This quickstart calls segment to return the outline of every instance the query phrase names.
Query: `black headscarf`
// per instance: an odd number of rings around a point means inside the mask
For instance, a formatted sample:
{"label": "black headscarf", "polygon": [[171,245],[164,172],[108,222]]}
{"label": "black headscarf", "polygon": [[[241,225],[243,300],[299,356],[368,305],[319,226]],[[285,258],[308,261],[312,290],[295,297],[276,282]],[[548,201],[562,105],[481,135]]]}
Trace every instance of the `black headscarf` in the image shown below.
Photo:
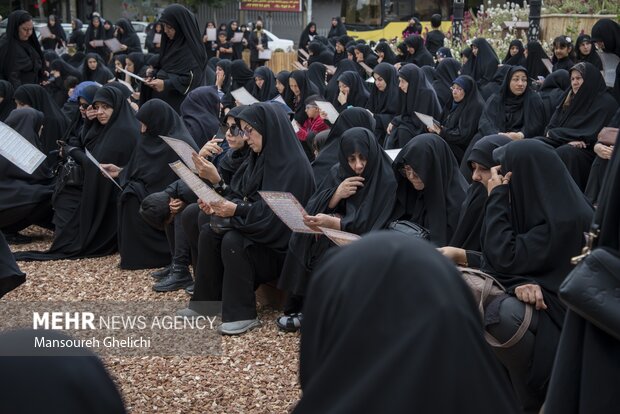
{"label": "black headscarf", "polygon": [[550,120],[557,107],[562,102],[562,98],[565,94],[566,90],[570,87],[570,76],[567,70],[559,69],[548,75],[543,82],[539,94],[543,102],[546,120]]}
{"label": "black headscarf", "polygon": [[275,214],[259,195],[257,191],[280,191],[292,193],[303,206],[314,192],[314,180],[309,162],[294,131],[287,113],[280,104],[267,102],[254,104],[247,107],[238,115],[236,119],[245,121],[262,136],[262,149],[260,153],[252,152],[234,177],[230,185],[232,193],[229,197],[237,202],[244,200],[253,204],[245,217],[236,216],[231,219],[232,225],[251,241],[284,252],[287,247],[291,232]]}
{"label": "black headscarf", "polygon": [[414,54],[407,57],[407,63],[413,63],[420,67],[425,66],[434,66],[435,63],[433,57],[430,53],[426,48],[424,44],[424,40],[421,36],[417,35],[413,35],[406,38],[404,42],[407,47],[411,47],[415,49]]}
{"label": "black headscarf", "polygon": [[603,52],[615,54],[620,57],[620,25],[616,22],[610,19],[605,18],[597,21],[592,28],[592,39],[595,41],[600,41],[604,43],[604,47]]}
{"label": "black headscarf", "polygon": [[234,60],[231,64],[231,75],[232,85],[231,90],[235,90],[239,88],[244,87],[249,91],[253,90],[251,89],[254,82],[254,72],[248,68],[247,64],[242,60]]}
{"label": "black headscarf", "polygon": [[311,54],[308,59],[308,65],[317,62],[324,64],[333,64],[333,53],[324,44],[317,40],[314,41],[309,43],[308,50]]}
{"label": "black headscarf", "polygon": [[319,266],[313,276],[304,309],[304,323],[300,354],[300,381],[304,396],[295,409],[295,414],[325,412],[396,412],[443,413],[464,411],[479,412],[518,413],[518,406],[506,376],[484,339],[479,314],[470,292],[455,267],[429,244],[394,232],[379,232],[337,250]]}
{"label": "black headscarf", "polygon": [[525,66],[530,77],[536,79],[540,76],[545,77],[549,74],[549,71],[545,65],[542,61],[544,59],[549,60],[549,56],[545,52],[541,45],[536,41],[527,43],[527,53],[528,53]]}
{"label": "black headscarf", "polygon": [[312,164],[313,173],[317,184],[320,185],[324,179],[328,176],[330,169],[339,161],[338,157],[341,137],[348,130],[354,127],[359,127],[374,131],[375,127],[375,121],[372,115],[366,109],[353,107],[347,109],[340,114],[331,129],[322,149],[317,157]]}
{"label": "black headscarf", "polygon": [[220,57],[211,57],[208,61],[207,66],[205,70],[205,86],[211,86],[215,84],[216,76],[215,72],[216,68],[216,64],[220,61]]}
{"label": "black headscarf", "polygon": [[[485,205],[488,193],[486,188],[482,183],[476,182],[472,182],[468,189],[465,200],[462,205],[458,225],[450,241],[449,245],[473,251],[481,251],[480,237],[485,211]],[[471,171],[473,161],[485,168],[490,169],[496,164],[493,158],[493,151],[498,148],[513,141],[505,135],[491,135],[482,138],[475,143],[468,157],[467,164]]]}
{"label": "black headscarf", "polygon": [[142,53],[141,43],[135,30],[133,26],[129,20],[125,18],[122,18],[117,21],[115,25],[119,28],[123,30],[123,33],[118,32],[117,38],[120,43],[127,46],[127,50],[119,52],[120,53],[128,54],[136,52]]}
{"label": "black headscarf", "polygon": [[307,117],[305,110],[305,100],[310,96],[319,94],[318,87],[309,79],[307,71],[296,70],[291,73],[291,78],[295,80],[299,88],[300,92],[299,97],[293,97],[293,107],[290,108],[295,111],[294,119],[302,126]]}
{"label": "black headscarf", "polygon": [[317,86],[320,95],[324,97],[326,89],[326,67],[323,63],[315,62],[308,66],[308,76],[311,81]]}
{"label": "black headscarf", "polygon": [[[305,29],[301,32],[299,43],[298,42],[299,47],[307,51],[307,49],[308,43],[312,41],[317,34],[316,28],[316,24],[315,22],[311,22],[309,23],[308,23]],[[313,32],[309,32],[311,28],[315,28]]]}
{"label": "black headscarf", "polygon": [[219,60],[216,64],[216,68],[218,67],[224,71],[224,81],[221,90],[225,95],[230,92],[232,83],[231,78],[231,69],[232,61],[225,59]]}
{"label": "black headscarf", "polygon": [[[41,41],[41,43],[44,49],[49,49],[54,50],[55,48],[63,46],[66,41],[66,34],[63,29],[60,21],[56,15],[50,14],[47,19],[47,27],[49,30],[55,37],[54,39],[50,38],[46,38]],[[51,20],[54,20],[54,25],[51,24]]]}
{"label": "black headscarf", "polygon": [[14,98],[19,101],[45,114],[44,128],[41,137],[41,141],[44,154],[48,154],[57,148],[56,141],[61,139],[65,134],[66,130],[69,126],[69,121],[49,94],[39,85],[22,85],[15,91]]}
{"label": "black headscarf", "polygon": [[83,52],[84,50],[85,33],[86,32],[82,31],[83,25],[82,20],[75,18],[71,20],[75,27],[71,33],[69,37],[68,44],[75,44],[76,50]]}
{"label": "black headscarf", "polygon": [[596,141],[598,133],[612,117],[617,107],[607,89],[604,79],[596,67],[589,63],[583,62],[574,66],[571,71],[575,70],[579,71],[584,80],[576,95],[572,93],[572,88],[568,89],[563,96],[560,104],[554,113],[548,125],[547,132],[548,137],[544,138],[544,141],[554,146],[558,146],[575,140],[582,141],[592,145]]}
{"label": "black headscarf", "polygon": [[[592,64],[600,70],[603,70],[602,62],[596,51],[596,48],[590,36],[586,34],[582,34],[577,37],[575,45],[575,54],[577,59],[576,62],[588,62]],[[592,44],[591,50],[589,55],[584,55],[581,53],[580,48],[581,44],[587,42]]]}
{"label": "black headscarf", "polygon": [[35,33],[33,32],[26,42],[20,41],[18,31],[21,24],[32,20],[32,16],[28,12],[21,10],[16,10],[9,15],[6,31],[0,38],[0,77],[11,82],[14,88],[26,83],[39,83],[43,75],[43,56],[39,42]]}
{"label": "black headscarf", "polygon": [[452,58],[444,58],[437,66],[435,73],[435,78],[432,85],[436,92],[440,105],[444,108],[452,99],[451,87],[453,82],[459,75],[461,64],[456,60]]}
{"label": "black headscarf", "polygon": [[358,44],[355,46],[355,50],[361,52],[363,56],[364,60],[364,63],[371,68],[374,68],[378,63],[377,57],[370,47],[371,46],[369,46],[365,44]]}
{"label": "black headscarf", "polygon": [[[465,198],[467,183],[460,171],[455,158],[446,142],[435,134],[422,134],[409,141],[401,150],[393,163],[394,171],[398,178],[397,206],[394,212],[394,218],[409,220],[418,224],[429,230],[432,242],[439,246],[446,245],[451,238],[457,226],[461,206]],[[399,172],[405,165],[409,165],[424,183],[424,189],[419,191],[404,177]]]}
{"label": "black headscarf", "polygon": [[200,148],[217,133],[219,126],[219,100],[217,90],[214,86],[205,86],[197,88],[189,93],[181,105],[181,112],[182,118],[190,134],[198,147]]}
{"label": "black headscarf", "polygon": [[337,63],[335,72],[332,77],[329,81],[326,87],[325,92],[325,98],[331,102],[338,96],[339,90],[338,81],[338,77],[343,73],[347,71],[358,71],[359,65],[352,61],[348,59],[344,59]]}
{"label": "black headscarf", "polygon": [[399,97],[398,78],[398,73],[393,65],[383,61],[374,68],[374,73],[380,76],[386,82],[386,87],[384,92],[379,91],[375,85],[372,89],[366,106],[374,115],[385,114],[394,115],[400,111],[399,100],[395,97]]}
{"label": "black headscarf", "polygon": [[491,96],[499,93],[502,88],[506,75],[511,68],[511,66],[507,65],[499,65],[491,81],[484,85],[479,88],[480,93],[484,101],[488,100]]}
{"label": "black headscarf", "polygon": [[[90,42],[94,40],[103,40],[107,39],[106,35],[106,31],[103,25],[105,20],[99,16],[92,16],[90,23],[86,31],[84,40],[85,46],[87,52],[95,52],[100,55],[103,59],[107,54],[105,47],[94,47],[90,46]],[[96,29],[93,23],[95,20],[99,21],[99,25]]]}
{"label": "black headscarf", "polygon": [[254,78],[258,77],[264,80],[262,88],[258,88],[255,82],[251,91],[250,91],[253,96],[261,102],[263,102],[274,99],[278,94],[275,84],[275,77],[273,73],[267,66],[262,66],[255,69],[254,74]]}
{"label": "black headscarf", "polygon": [[381,62],[382,63],[388,63],[393,65],[394,64],[398,62],[398,58],[393,51],[387,42],[380,42],[376,45],[375,50],[375,52],[379,53],[380,52],[384,54],[384,56]]}
{"label": "black headscarf", "polygon": [[441,137],[447,142],[460,164],[467,147],[478,130],[480,117],[484,108],[484,101],[480,95],[478,88],[474,80],[469,76],[463,75],[455,79],[454,84],[457,84],[464,89],[465,95],[461,102],[457,103],[451,98],[445,106],[441,119]]}
{"label": "black headscarf", "polygon": [[[54,186],[50,169],[44,164],[40,166],[31,174],[27,174],[3,157],[0,157],[0,195],[0,211],[38,203],[51,198]],[[41,151],[45,150],[39,137],[39,132],[44,122],[44,114],[34,108],[22,108],[13,110],[4,122]]]}
{"label": "black headscarf", "polygon": [[141,76],[145,71],[145,55],[141,52],[135,52],[127,55],[127,59],[130,59],[134,66],[134,73]]}
{"label": "black headscarf", "polygon": [[[114,382],[97,356],[85,348],[74,348],[69,351],[60,348],[50,349],[42,349],[35,347],[36,339],[42,337],[41,332],[33,330],[14,330],[3,332],[0,337],[0,368],[11,380],[3,381],[0,403],[0,412],[47,412],[56,411],[51,407],[56,407],[66,414],[90,413],[95,414],[125,414],[122,398]],[[45,340],[58,341],[69,341],[74,339],[64,334],[51,330],[44,333]],[[31,397],[32,387],[39,390],[37,399]],[[97,389],[96,397],[90,392]]]}
{"label": "black headscarf", "polygon": [[351,41],[350,37],[346,35],[336,38],[337,39],[334,44],[334,47],[336,47],[338,43],[342,45],[343,49],[342,53],[337,51],[336,49],[334,52],[334,58],[332,64],[332,65],[336,66],[340,61],[345,60],[346,60],[348,55],[346,46],[349,41]]}
{"label": "black headscarf", "polygon": [[472,45],[478,47],[478,52],[475,57],[472,53],[467,62],[463,67],[462,74],[471,76],[481,86],[487,83],[491,80],[497,69],[499,60],[495,51],[485,38],[477,38],[473,40]]}
{"label": "black headscarf", "polygon": [[365,108],[370,94],[364,85],[364,81],[357,72],[350,71],[346,71],[339,76],[338,81],[349,87],[346,104],[342,105],[337,101],[332,102],[336,108],[339,108],[341,112],[349,106]]}
{"label": "black headscarf", "polygon": [[[104,85],[109,81],[114,78],[113,74],[105,65],[100,55],[96,53],[88,53],[85,57],[82,69],[82,80],[87,81],[92,81],[97,82]],[[93,59],[97,60],[97,67],[95,71],[90,70],[88,63],[88,59]]]}
{"label": "black headscarf", "polygon": [[[518,39],[513,39],[515,40],[511,41],[506,55],[504,59],[502,60],[502,64],[506,65],[517,66],[525,66],[526,63],[526,59],[524,55],[524,47],[522,42]],[[518,51],[513,57],[510,53],[510,49],[514,46],[518,47]]]}
{"label": "black headscarf", "polygon": [[76,77],[79,82],[82,78],[82,74],[79,70],[68,63],[61,59],[57,59],[50,64],[50,69],[59,71],[63,80],[66,80],[67,76],[72,76]]}
{"label": "black headscarf", "polygon": [[283,99],[287,105],[291,108],[293,107],[293,94],[290,88],[289,81],[290,76],[291,72],[283,70],[279,72],[276,76],[277,81],[284,85],[285,90],[283,94],[280,94]]}
{"label": "black headscarf", "polygon": [[347,34],[347,31],[345,26],[340,17],[335,17],[331,20],[336,20],[336,26],[330,25],[330,29],[328,33],[328,39],[330,39],[342,36]]}
{"label": "black headscarf", "polygon": [[507,72],[499,94],[492,96],[486,103],[479,125],[480,132],[483,136],[495,134],[502,132],[522,132],[526,138],[539,136],[544,130],[545,124],[545,117],[544,108],[540,96],[527,87],[524,93],[519,96],[514,95],[510,90],[510,81],[514,74],[518,72],[524,72],[526,76],[528,75],[525,68],[517,66],[512,66]]}
{"label": "black headscarf", "polygon": [[[219,174],[226,183],[230,183],[233,176],[245,161],[251,152],[251,151],[247,143],[244,143],[243,147],[235,150],[229,147],[228,148],[225,153],[218,157],[218,164],[217,166]],[[228,112],[222,121],[222,125],[227,126],[227,119],[230,118],[235,119],[239,113],[244,110],[246,106],[241,105],[233,108]]]}
{"label": "black headscarf", "polygon": [[0,103],[0,122],[4,122],[6,118],[13,109],[15,109],[15,102],[13,97],[14,93],[14,88],[10,82],[2,79],[0,79],[0,97],[4,99]]}

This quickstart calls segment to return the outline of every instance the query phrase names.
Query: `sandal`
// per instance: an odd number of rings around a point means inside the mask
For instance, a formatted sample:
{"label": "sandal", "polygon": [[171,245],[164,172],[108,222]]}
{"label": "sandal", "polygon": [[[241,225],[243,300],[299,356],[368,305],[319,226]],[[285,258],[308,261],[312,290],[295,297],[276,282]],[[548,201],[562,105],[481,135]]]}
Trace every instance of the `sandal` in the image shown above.
{"label": "sandal", "polygon": [[287,332],[296,332],[300,330],[303,317],[302,313],[293,313],[289,315],[284,315],[275,320],[278,327],[280,329]]}

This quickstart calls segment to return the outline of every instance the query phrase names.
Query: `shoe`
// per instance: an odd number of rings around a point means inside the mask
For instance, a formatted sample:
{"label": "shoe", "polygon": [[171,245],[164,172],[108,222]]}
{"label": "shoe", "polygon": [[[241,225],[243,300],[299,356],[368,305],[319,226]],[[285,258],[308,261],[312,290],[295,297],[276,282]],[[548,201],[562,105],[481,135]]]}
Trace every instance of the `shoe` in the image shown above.
{"label": "shoe", "polygon": [[5,238],[8,244],[27,244],[32,242],[34,238],[27,236],[23,235],[17,232],[13,233],[4,233]]}
{"label": "shoe", "polygon": [[194,283],[193,283],[185,288],[185,292],[191,296],[193,296],[194,292]]}
{"label": "shoe", "polygon": [[190,308],[185,308],[177,311],[176,314],[178,316],[191,318],[195,317],[204,316]]}
{"label": "shoe", "polygon": [[251,319],[249,320],[245,320],[230,322],[222,323],[218,328],[218,332],[223,335],[238,335],[260,326],[261,322],[257,319]]}
{"label": "shoe", "polygon": [[157,280],[161,280],[165,278],[169,275],[171,267],[173,266],[169,265],[159,270],[155,271],[150,274],[151,277]]}
{"label": "shoe", "polygon": [[187,287],[193,283],[193,280],[188,266],[181,266],[173,265],[170,272],[168,276],[158,282],[153,286],[153,290],[160,292],[166,292],[175,291]]}
{"label": "shoe", "polygon": [[276,324],[280,330],[287,332],[298,332],[301,328],[303,317],[302,313],[293,313],[289,315],[284,315],[280,317],[276,320]]}

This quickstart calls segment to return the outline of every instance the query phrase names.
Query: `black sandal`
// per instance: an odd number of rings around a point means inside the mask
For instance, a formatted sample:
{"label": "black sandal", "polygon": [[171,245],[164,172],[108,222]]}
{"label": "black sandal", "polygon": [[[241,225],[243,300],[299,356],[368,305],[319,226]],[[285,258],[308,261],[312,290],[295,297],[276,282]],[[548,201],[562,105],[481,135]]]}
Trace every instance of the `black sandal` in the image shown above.
{"label": "black sandal", "polygon": [[302,313],[293,313],[289,315],[283,315],[276,319],[276,324],[278,327],[280,329],[287,332],[295,332],[300,331],[303,317]]}

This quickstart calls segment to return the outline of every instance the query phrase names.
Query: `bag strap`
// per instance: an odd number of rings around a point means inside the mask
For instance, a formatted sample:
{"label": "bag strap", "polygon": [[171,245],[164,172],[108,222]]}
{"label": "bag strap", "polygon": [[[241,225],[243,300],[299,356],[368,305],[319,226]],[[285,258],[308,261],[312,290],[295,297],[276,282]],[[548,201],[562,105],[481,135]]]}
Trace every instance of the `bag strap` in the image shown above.
{"label": "bag strap", "polygon": [[486,341],[494,348],[509,348],[517,344],[523,337],[529,328],[532,319],[533,313],[533,307],[529,304],[525,304],[525,313],[521,324],[518,329],[512,337],[503,343],[500,342],[486,330],[484,333]]}

